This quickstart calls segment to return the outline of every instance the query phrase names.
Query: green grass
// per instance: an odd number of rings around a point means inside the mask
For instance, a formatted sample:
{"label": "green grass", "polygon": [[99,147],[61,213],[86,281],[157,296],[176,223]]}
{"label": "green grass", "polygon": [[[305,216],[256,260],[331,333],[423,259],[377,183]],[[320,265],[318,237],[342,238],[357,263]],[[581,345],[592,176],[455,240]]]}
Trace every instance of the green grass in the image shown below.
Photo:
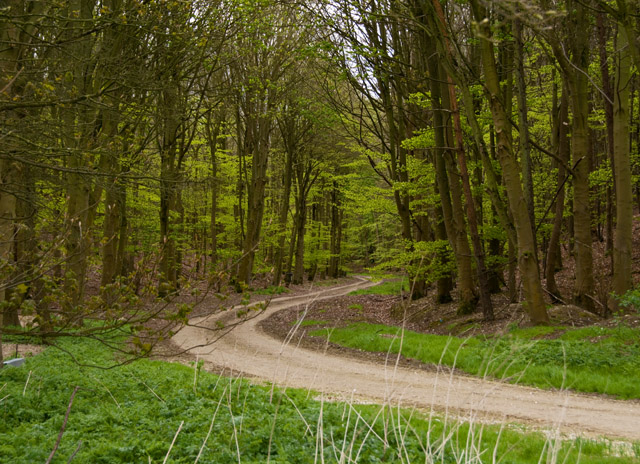
{"label": "green grass", "polygon": [[[300,326],[303,327],[309,326],[324,325],[329,324],[329,322],[327,321],[319,320],[305,319],[300,322]],[[300,321],[293,321],[290,325],[294,325],[298,323]]]}
{"label": "green grass", "polygon": [[[516,329],[506,336],[499,338],[473,337],[465,339],[449,336],[431,335],[405,331],[402,352],[404,356],[428,363],[454,366],[473,375],[505,378],[518,383],[545,388],[566,388],[584,392],[604,393],[625,399],[640,398],[640,330],[627,327],[610,328],[592,327],[577,329],[546,327],[538,327],[527,329]],[[399,340],[380,335],[400,335],[397,327],[357,323],[344,328],[333,329],[329,336],[332,343],[368,351],[397,353],[400,347]],[[326,337],[328,332],[317,330],[310,335]],[[558,331],[560,337],[552,339],[541,338]]]}
{"label": "green grass", "polygon": [[357,290],[349,293],[349,295],[398,295],[402,292],[408,293],[409,289],[409,286],[405,278],[400,280],[395,280],[385,281],[377,285],[363,289]]}
{"label": "green grass", "polygon": [[252,291],[253,294],[260,295],[279,295],[283,293],[288,293],[289,291],[290,290],[283,286],[269,286],[269,287],[262,289],[257,289]]}
{"label": "green grass", "polygon": [[[503,463],[536,463],[550,451],[547,441],[540,433],[521,433],[517,428],[461,424],[439,417],[381,406],[320,402],[309,397],[306,390],[275,390],[272,398],[268,387],[252,385],[243,380],[220,377],[201,371],[200,367],[145,360],[109,370],[81,367],[75,364],[60,350],[50,349],[29,360],[22,368],[0,369],[0,463],[18,463],[45,462],[58,436],[72,391],[79,386],[60,445],[53,462],[65,463],[80,444],[74,463],[162,463],[178,429],[182,426],[167,463],[194,463],[209,430],[210,434],[199,463],[264,463],[269,455],[272,463],[313,463],[322,454],[325,462],[337,462],[344,456],[344,462],[425,462],[425,454],[432,454],[439,463],[468,462],[490,462],[494,451]],[[634,459],[610,457],[608,443],[584,440],[561,443],[558,461],[590,463],[635,463]],[[103,364],[113,363],[114,353],[94,341],[74,339],[62,341],[62,346],[76,357]],[[480,455],[479,461],[464,457]]]}

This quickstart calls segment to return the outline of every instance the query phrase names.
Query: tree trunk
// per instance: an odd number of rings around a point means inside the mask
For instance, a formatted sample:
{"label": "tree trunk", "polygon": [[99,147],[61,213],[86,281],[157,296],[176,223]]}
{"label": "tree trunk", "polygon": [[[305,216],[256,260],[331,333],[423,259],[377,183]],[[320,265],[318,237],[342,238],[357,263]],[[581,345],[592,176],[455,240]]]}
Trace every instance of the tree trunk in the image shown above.
{"label": "tree trunk", "polygon": [[[614,156],[614,139],[613,102],[614,98],[609,69],[609,60],[607,51],[608,29],[605,24],[604,13],[599,12],[596,16],[596,20],[598,36],[598,44],[600,65],[600,69],[602,77],[602,90],[606,96],[603,100],[606,128],[607,154],[613,170],[615,165]],[[613,210],[613,197],[615,193],[615,188],[607,187],[606,196],[606,241],[605,252],[611,256],[613,270],[613,231],[614,227]],[[615,175],[614,177],[614,187],[615,185]]]}
{"label": "tree trunk", "polygon": [[573,224],[574,228],[574,246],[576,262],[576,275],[574,293],[574,301],[578,306],[593,312],[595,308],[592,296],[594,287],[591,227],[591,216],[589,202],[589,130],[588,126],[589,108],[589,85],[588,78],[584,73],[588,72],[589,60],[589,50],[588,46],[589,30],[586,17],[586,7],[576,1],[575,8],[578,12],[578,23],[574,35],[573,67],[579,70],[572,70],[572,78],[569,79],[573,112],[572,151],[572,161],[574,168]]}
{"label": "tree trunk", "polygon": [[296,216],[297,220],[295,227],[297,228],[296,236],[297,235],[295,258],[295,265],[293,273],[292,283],[297,284],[302,284],[304,276],[304,261],[305,239],[305,230],[307,214],[306,209],[306,200],[305,204],[301,205],[299,212]]}
{"label": "tree trunk", "polygon": [[[437,279],[436,294],[436,303],[443,304],[452,301],[451,291],[453,288],[453,280],[450,272],[447,272]],[[442,210],[441,206],[435,207],[436,215],[435,229],[436,239],[439,241],[446,241],[447,237]],[[449,267],[449,253],[441,246],[436,256],[436,258],[440,266],[444,268]]]}
{"label": "tree trunk", "polygon": [[33,295],[33,290],[37,281],[41,280],[38,258],[35,232],[36,226],[36,184],[32,167],[27,164],[15,163],[12,178],[11,193],[15,192],[16,201],[14,231],[11,246],[11,258],[13,269],[10,275],[6,277],[4,284],[7,288],[5,298],[9,303],[4,309],[4,318],[3,325],[8,326],[20,326],[19,313],[20,307],[29,294]]}
{"label": "tree trunk", "polygon": [[490,24],[485,11],[479,4],[478,0],[472,0],[471,3],[476,19],[480,25],[480,38],[482,50],[482,61],[485,74],[486,88],[492,115],[497,134],[497,155],[502,168],[509,204],[514,220],[518,243],[518,263],[525,294],[525,307],[531,319],[534,324],[544,324],[549,322],[542,291],[535,253],[536,248],[531,224],[520,178],[521,173],[513,152],[511,137],[511,127],[501,97],[500,85],[496,69]]}
{"label": "tree trunk", "polygon": [[160,174],[160,244],[161,252],[159,268],[159,296],[163,297],[176,291],[178,270],[175,231],[177,205],[178,183],[180,179],[178,146],[178,140],[180,125],[180,118],[179,83],[170,78],[166,84],[161,96],[161,136],[159,141],[161,169]]}
{"label": "tree trunk", "polygon": [[71,311],[81,303],[84,293],[86,275],[88,251],[89,246],[88,241],[89,226],[88,222],[89,198],[90,189],[89,180],[86,175],[82,175],[78,171],[86,165],[86,160],[83,155],[74,153],[70,157],[68,166],[71,171],[67,176],[67,202],[65,247],[66,251],[65,264],[65,293],[69,298],[66,310]]}
{"label": "tree trunk", "polygon": [[613,252],[613,273],[612,290],[615,295],[621,296],[632,287],[632,275],[631,271],[632,257],[633,194],[629,144],[629,100],[631,80],[631,55],[629,51],[629,39],[625,27],[619,27],[617,42],[617,78],[615,83],[613,120],[614,126],[614,171],[616,182],[616,215],[617,221]]}
{"label": "tree trunk", "polygon": [[[218,204],[219,189],[218,168],[218,158],[217,154],[219,145],[218,141],[221,129],[224,122],[224,118],[220,117],[214,120],[211,111],[206,120],[205,127],[205,131],[208,141],[211,160],[210,166],[211,184],[210,228],[211,251],[210,252],[212,269],[217,264],[218,244],[217,240],[218,226],[217,222]],[[224,149],[224,143],[222,148]]]}
{"label": "tree trunk", "polygon": [[120,209],[117,181],[116,177],[110,179],[111,184],[106,188],[103,233],[102,264],[102,269],[101,286],[105,286],[112,283],[117,274],[117,251],[119,240],[118,234],[120,230]]}
{"label": "tree trunk", "polygon": [[160,227],[161,247],[159,289],[159,295],[162,297],[176,290],[176,252],[174,232],[172,225],[172,214],[175,210],[175,194],[176,184],[178,179],[174,164],[176,147],[175,142],[165,147],[167,149],[161,153],[160,203]]}
{"label": "tree trunk", "polygon": [[285,159],[283,185],[283,190],[278,218],[278,239],[275,257],[273,283],[274,287],[280,285],[282,274],[283,259],[285,255],[285,248],[286,228],[289,210],[292,179],[292,168],[293,160],[291,150],[285,150]]}
{"label": "tree trunk", "polygon": [[448,90],[443,92],[443,75],[437,54],[431,53],[428,62],[429,73],[431,77],[431,94],[432,104],[435,110],[433,114],[435,143],[434,154],[434,162],[436,173],[436,184],[440,198],[444,222],[444,227],[455,257],[458,274],[457,282],[459,301],[459,311],[463,313],[469,313],[475,308],[475,297],[471,272],[470,251],[464,228],[460,231],[460,227],[464,225],[464,215],[461,204],[461,192],[457,175],[451,173],[452,184],[447,174],[447,164],[445,156],[449,158],[449,171],[456,168],[449,156],[444,154],[446,147],[451,147],[450,124],[445,122],[444,111],[449,108],[450,98],[448,94]]}
{"label": "tree trunk", "polygon": [[[524,195],[532,229],[534,240],[536,239],[535,222],[534,197],[532,174],[532,166],[530,150],[530,140],[528,122],[528,115],[526,89],[524,63],[524,44],[522,30],[522,24],[519,19],[515,19],[513,23],[513,28],[515,39],[516,73],[517,90],[518,112],[520,143],[522,166],[522,178]],[[533,242],[536,250],[535,256],[537,261],[537,243]]]}
{"label": "tree trunk", "polygon": [[133,271],[132,266],[127,265],[130,261],[127,250],[129,235],[129,231],[127,215],[127,187],[122,184],[118,190],[118,207],[120,215],[118,238],[118,244],[116,258],[116,274],[119,276],[126,276]]}
{"label": "tree trunk", "polygon": [[[438,146],[449,147],[443,155],[447,176],[447,183],[450,193],[452,212],[451,222],[454,244],[453,248],[455,253],[458,272],[458,294],[459,298],[458,309],[458,314],[470,314],[475,310],[477,302],[474,286],[470,247],[466,230],[465,215],[463,204],[463,192],[460,181],[460,174],[454,158],[455,144],[453,137],[451,119],[448,117],[443,119],[445,143]],[[451,98],[446,84],[442,84],[444,90],[441,94],[442,108],[449,114],[454,112]],[[440,77],[444,78],[445,74],[441,69]]]}
{"label": "tree trunk", "polygon": [[338,187],[336,182],[334,181],[331,197],[331,226],[330,249],[330,253],[329,268],[327,273],[330,278],[336,278],[340,276],[340,265],[341,261],[340,257],[341,251],[342,229],[342,212]]}
{"label": "tree trunk", "polygon": [[239,281],[250,285],[252,276],[255,253],[260,241],[260,235],[264,210],[265,190],[267,179],[266,175],[269,151],[269,138],[271,122],[270,117],[262,114],[255,122],[254,128],[256,139],[252,145],[255,149],[252,154],[251,177],[250,183],[247,193],[246,235],[243,243],[242,254],[237,276]]}
{"label": "tree trunk", "polygon": [[[13,184],[16,174],[16,167],[14,163],[8,159],[4,159],[0,158],[0,276],[2,277],[0,285],[0,303],[6,304],[9,296],[9,288],[7,288],[11,273],[10,269],[13,265],[14,256],[12,252],[14,241],[17,200],[16,196],[12,193],[15,187]],[[2,346],[2,329],[5,325],[4,314],[4,310],[0,310],[0,351]],[[0,353],[0,364],[2,361],[2,354]]]}
{"label": "tree trunk", "polygon": [[293,264],[294,254],[296,249],[297,233],[298,229],[296,225],[298,224],[297,214],[299,213],[295,212],[293,220],[293,226],[291,229],[291,235],[290,239],[288,252],[287,256],[287,260],[285,264],[286,274],[285,279],[287,284],[290,284],[293,274]]}
{"label": "tree trunk", "polygon": [[[117,261],[119,237],[121,217],[123,213],[120,201],[120,190],[126,188],[119,177],[121,169],[118,162],[113,158],[117,155],[113,154],[109,157],[110,160],[107,172],[111,175],[105,179],[108,184],[106,188],[104,207],[103,237],[102,258],[102,267],[101,286],[103,287],[113,282],[118,273],[117,266]],[[110,112],[104,115],[105,134],[110,138],[114,137],[117,129],[117,125],[118,117]]]}
{"label": "tree trunk", "polygon": [[[546,261],[545,272],[547,290],[555,301],[560,301],[562,297],[555,281],[555,274],[560,256],[560,249],[559,245],[562,228],[565,199],[565,191],[566,173],[562,163],[558,163],[557,184],[557,195],[555,201],[555,211],[552,232],[549,241]],[[560,159],[565,162],[568,162],[570,157],[570,151],[568,135],[568,100],[566,87],[564,87],[560,101],[560,105],[557,118],[556,138],[557,152]]]}
{"label": "tree trunk", "polygon": [[480,303],[485,320],[494,320],[493,308],[490,296],[485,258],[483,246],[478,231],[478,222],[474,200],[471,189],[470,180],[465,157],[462,128],[455,89],[455,86],[450,76],[448,76],[448,86],[451,109],[453,114],[456,139],[456,148],[461,178],[465,194],[466,202],[467,215],[473,246],[479,285]]}

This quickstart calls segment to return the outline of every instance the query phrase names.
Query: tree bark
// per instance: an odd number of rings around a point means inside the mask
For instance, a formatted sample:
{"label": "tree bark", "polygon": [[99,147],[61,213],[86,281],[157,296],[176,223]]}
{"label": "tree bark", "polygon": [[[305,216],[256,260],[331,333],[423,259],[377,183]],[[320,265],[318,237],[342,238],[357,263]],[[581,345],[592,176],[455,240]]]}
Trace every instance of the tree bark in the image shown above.
{"label": "tree bark", "polygon": [[[121,217],[122,212],[119,197],[119,190],[125,187],[121,183],[119,176],[121,170],[120,165],[116,158],[117,154],[113,153],[108,156],[109,161],[107,171],[109,175],[107,179],[108,184],[106,188],[104,207],[103,239],[102,258],[102,267],[101,286],[105,286],[113,282],[117,274],[117,257]],[[117,132],[117,128],[119,120],[119,116],[117,112],[117,103],[113,101],[114,108],[103,111],[103,134],[108,139],[114,139]]]}
{"label": "tree bark", "polygon": [[[475,308],[475,297],[471,272],[470,251],[464,228],[460,231],[460,219],[464,222],[463,211],[461,205],[461,193],[457,175],[451,173],[451,183],[447,171],[447,164],[445,156],[452,156],[445,153],[447,147],[451,147],[450,124],[445,118],[443,113],[449,108],[449,101],[448,88],[444,87],[443,72],[434,48],[428,60],[428,66],[430,78],[431,99],[434,110],[433,115],[433,121],[435,144],[433,152],[437,191],[439,193],[445,231],[451,245],[454,254],[458,276],[457,282],[459,299],[458,308],[461,313],[470,313]],[[449,166],[449,170],[455,169],[455,165]],[[457,184],[457,190],[451,191]],[[454,219],[457,214],[458,220]],[[451,159],[449,165],[453,164]]]}
{"label": "tree bark", "polygon": [[306,204],[301,207],[296,217],[297,221],[295,226],[297,230],[296,233],[297,238],[295,252],[295,265],[293,273],[292,282],[294,284],[302,284],[304,276],[304,262],[305,240],[305,231],[307,214],[306,209]]}
{"label": "tree bark", "polygon": [[632,189],[632,179],[629,144],[629,100],[631,81],[631,55],[629,51],[629,39],[625,27],[619,27],[617,39],[617,76],[615,84],[613,117],[614,135],[614,171],[616,182],[616,216],[617,220],[613,251],[613,274],[612,289],[615,295],[621,296],[632,287],[632,275],[631,271],[632,257],[633,194]]}
{"label": "tree bark", "polygon": [[[532,167],[528,121],[528,115],[526,89],[524,65],[524,46],[522,24],[519,19],[515,19],[513,23],[513,29],[515,40],[516,72],[518,113],[522,171],[523,191],[532,229],[534,240],[536,239],[535,224],[534,193],[533,188]],[[536,250],[535,256],[537,261],[537,243],[534,243]]]}
{"label": "tree bark", "polygon": [[254,116],[256,120],[248,123],[252,128],[256,138],[251,145],[256,149],[248,153],[253,155],[251,170],[251,177],[247,194],[246,232],[242,250],[242,254],[237,277],[240,282],[250,284],[252,276],[255,253],[260,241],[260,235],[264,210],[264,196],[267,179],[266,175],[269,151],[269,136],[271,128],[271,118],[267,113],[259,116]]}
{"label": "tree bark", "polygon": [[163,297],[177,289],[177,281],[175,231],[173,225],[175,221],[176,206],[176,199],[179,177],[176,166],[178,146],[179,112],[178,91],[176,82],[168,82],[162,94],[162,131],[160,143],[160,159],[161,163],[160,180],[160,223],[161,253],[159,269],[160,273],[159,284],[159,295]]}
{"label": "tree bark", "polygon": [[[559,255],[560,249],[559,245],[562,228],[565,202],[565,189],[566,173],[562,163],[558,163],[557,184],[557,195],[555,201],[555,210],[553,226],[549,241],[545,268],[546,286],[554,301],[561,301],[562,297],[555,281],[555,274],[560,257]],[[568,119],[568,99],[566,86],[564,87],[561,96],[557,119],[556,137],[557,152],[560,159],[568,163],[570,156],[570,151],[568,135],[569,120]]]}
{"label": "tree bark", "polygon": [[288,217],[290,202],[292,179],[293,155],[292,150],[285,150],[284,172],[283,179],[283,190],[278,218],[278,241],[274,261],[274,274],[272,284],[276,286],[280,285],[282,276],[283,260],[285,256],[285,249],[286,227]]}
{"label": "tree bark", "polygon": [[545,305],[535,254],[535,242],[532,231],[532,227],[524,197],[524,193],[520,179],[521,173],[513,152],[511,136],[511,126],[507,116],[502,98],[496,67],[493,46],[491,40],[492,34],[489,21],[485,9],[481,7],[478,0],[472,0],[471,4],[475,18],[480,26],[480,38],[482,50],[482,61],[485,74],[486,90],[497,135],[497,156],[502,167],[504,179],[510,206],[515,225],[518,243],[518,263],[525,294],[525,307],[533,324],[547,324],[549,320]]}
{"label": "tree bark", "polygon": [[[10,160],[0,158],[0,275],[2,278],[2,283],[0,283],[0,303],[5,303],[9,295],[7,285],[11,272],[11,267],[14,265],[12,251],[13,247],[15,230],[14,226],[16,214],[17,198],[12,192],[15,188],[12,184],[16,174],[15,170],[15,166]],[[2,328],[5,324],[4,317],[4,310],[0,310],[0,352],[2,345]],[[0,366],[2,366],[2,354],[0,353]]]}
{"label": "tree bark", "polygon": [[574,230],[574,244],[576,263],[576,275],[573,301],[579,306],[593,312],[595,309],[592,295],[594,287],[591,226],[591,216],[589,202],[589,130],[588,126],[589,108],[589,84],[587,75],[589,63],[589,30],[586,6],[576,1],[573,7],[576,12],[573,42],[573,59],[569,82],[573,112],[572,149],[572,162],[574,166],[574,185],[573,208]]}
{"label": "tree bark", "polygon": [[[602,90],[606,96],[603,100],[606,128],[607,154],[613,170],[615,164],[614,157],[614,139],[613,102],[614,98],[609,69],[609,60],[607,51],[608,29],[605,24],[604,13],[600,12],[596,15],[596,20],[598,36],[598,45],[600,65],[600,70],[602,77]],[[613,231],[614,227],[613,208],[613,204],[615,193],[615,176],[614,178],[614,188],[607,187],[606,194],[606,241],[605,252],[611,255],[613,270]]]}
{"label": "tree bark", "polygon": [[462,183],[464,190],[466,202],[467,215],[473,246],[479,285],[480,303],[485,320],[493,320],[494,317],[488,282],[488,275],[485,263],[485,256],[483,247],[478,230],[478,222],[474,200],[471,189],[470,180],[465,157],[462,129],[460,114],[457,103],[457,98],[454,84],[451,76],[447,76],[448,81],[449,101],[453,115],[456,144],[456,150]]}
{"label": "tree bark", "polygon": [[218,209],[219,184],[218,171],[218,158],[217,153],[219,144],[218,140],[223,122],[224,117],[220,117],[214,120],[211,112],[207,117],[205,128],[208,141],[211,160],[210,166],[211,184],[210,228],[210,235],[211,249],[210,253],[211,259],[211,267],[214,268],[217,263],[218,251],[218,242],[217,238],[218,230],[218,223],[217,219]]}
{"label": "tree bark", "polygon": [[340,198],[340,193],[336,182],[334,180],[331,196],[331,226],[330,249],[329,269],[327,273],[329,277],[334,278],[340,277],[341,251],[342,229],[342,212]]}
{"label": "tree bark", "polygon": [[[438,145],[447,148],[443,154],[444,165],[446,169],[448,189],[450,193],[452,212],[451,220],[453,239],[455,243],[453,247],[455,253],[458,273],[458,291],[459,297],[458,314],[470,314],[476,309],[477,297],[475,292],[471,259],[471,251],[468,240],[463,203],[463,193],[460,180],[460,174],[454,158],[455,145],[451,118],[443,118],[443,123],[445,140],[443,145]],[[442,83],[441,101],[442,109],[450,115],[454,112],[453,105],[448,85]],[[445,73],[440,69],[440,77],[444,79]],[[445,179],[441,175],[441,180]]]}

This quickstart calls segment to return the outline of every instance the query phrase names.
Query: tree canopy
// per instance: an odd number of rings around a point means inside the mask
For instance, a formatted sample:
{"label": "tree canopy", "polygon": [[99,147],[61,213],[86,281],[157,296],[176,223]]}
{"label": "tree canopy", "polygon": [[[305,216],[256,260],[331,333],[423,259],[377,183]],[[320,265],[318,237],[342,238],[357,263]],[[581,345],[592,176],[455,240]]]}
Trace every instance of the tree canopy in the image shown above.
{"label": "tree canopy", "polygon": [[[140,331],[151,318],[185,323],[190,307],[170,304],[170,297],[186,292],[193,281],[246,288],[342,276],[349,272],[402,272],[410,277],[412,297],[456,302],[460,314],[482,311],[486,320],[494,318],[491,294],[505,291],[513,302],[521,301],[534,324],[548,324],[547,303],[570,302],[605,317],[617,308],[617,297],[633,288],[632,249],[634,208],[640,208],[638,145],[640,141],[639,4],[625,1],[360,0],[307,2],[171,0],[8,0],[0,12],[0,334],[26,324],[30,333],[48,337],[73,330],[93,335],[125,324]],[[565,265],[576,269],[570,287],[558,285],[554,274]],[[609,257],[605,267],[594,263],[595,253]]]}

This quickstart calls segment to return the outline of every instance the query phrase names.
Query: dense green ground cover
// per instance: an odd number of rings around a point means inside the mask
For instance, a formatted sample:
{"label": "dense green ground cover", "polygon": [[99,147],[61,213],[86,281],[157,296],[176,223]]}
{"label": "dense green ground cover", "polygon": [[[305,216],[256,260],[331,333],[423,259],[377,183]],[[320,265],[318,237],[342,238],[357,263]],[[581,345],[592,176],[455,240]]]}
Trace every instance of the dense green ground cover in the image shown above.
{"label": "dense green ground cover", "polygon": [[409,290],[409,286],[406,279],[395,279],[393,280],[386,280],[374,286],[354,291],[349,293],[351,295],[368,295],[372,294],[385,295],[397,295],[403,292],[407,293]]}
{"label": "dense green ground cover", "polygon": [[[243,380],[215,376],[192,366],[145,360],[107,370],[78,366],[61,350],[50,349],[28,360],[25,366],[0,370],[0,463],[44,463],[56,442],[72,391],[79,387],[60,446],[53,462],[66,462],[80,445],[73,462],[102,463],[164,462],[177,431],[182,426],[166,462],[194,463],[202,449],[199,462],[231,463],[240,462],[306,463],[323,462],[425,462],[425,455],[430,455],[438,462],[492,462],[494,451],[503,463],[539,462],[540,456],[552,456],[557,452],[559,462],[584,462],[635,462],[630,458],[609,457],[610,445],[588,441],[552,443],[539,434],[521,434],[515,428],[458,424],[435,417],[378,406],[315,401],[306,391],[294,390],[281,391],[253,385]],[[93,341],[75,339],[63,341],[63,347],[78,358],[105,364],[113,362],[114,353]]]}
{"label": "dense green ground cover", "polygon": [[[377,352],[397,353],[402,349],[402,355],[422,362],[452,366],[474,375],[508,379],[509,381],[546,388],[565,388],[585,392],[604,393],[626,399],[640,397],[640,329],[623,326],[606,328],[596,326],[574,329],[563,327],[539,327],[513,330],[505,336],[460,338],[451,336],[423,334],[402,330],[397,327],[359,323],[343,328],[337,328],[329,332],[330,341],[344,346]],[[312,331],[310,335],[326,337],[328,332],[323,329]]]}

